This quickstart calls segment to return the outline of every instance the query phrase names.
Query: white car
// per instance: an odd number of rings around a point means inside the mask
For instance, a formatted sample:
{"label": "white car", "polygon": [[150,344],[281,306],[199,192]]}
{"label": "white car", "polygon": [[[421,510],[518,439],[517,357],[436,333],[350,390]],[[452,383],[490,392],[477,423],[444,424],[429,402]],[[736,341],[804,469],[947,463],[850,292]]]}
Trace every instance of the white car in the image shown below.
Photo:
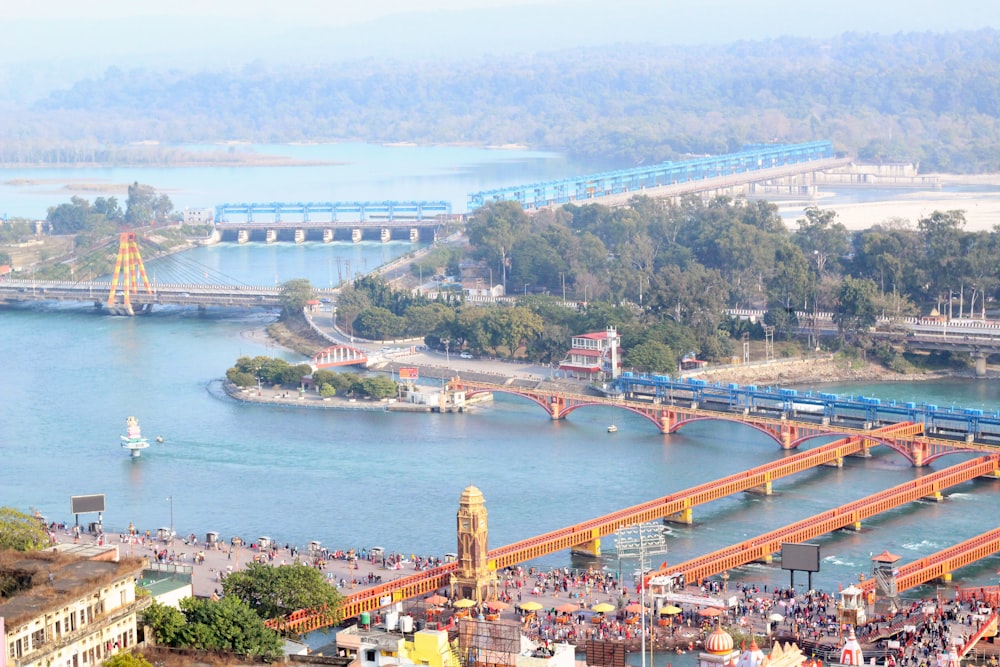
{"label": "white car", "polygon": [[470,352],[464,351],[459,354],[460,358],[465,359],[473,359],[473,355]]}

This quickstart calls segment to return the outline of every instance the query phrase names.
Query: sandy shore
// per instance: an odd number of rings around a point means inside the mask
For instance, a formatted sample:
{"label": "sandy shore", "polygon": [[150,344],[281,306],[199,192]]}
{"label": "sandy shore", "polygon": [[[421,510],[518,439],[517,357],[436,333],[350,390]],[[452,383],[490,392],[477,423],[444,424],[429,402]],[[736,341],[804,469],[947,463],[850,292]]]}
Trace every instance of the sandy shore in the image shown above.
{"label": "sandy shore", "polygon": [[[833,204],[825,200],[829,195],[820,194],[815,200],[778,201],[779,209],[784,218],[796,220],[804,215],[805,208],[811,206],[834,209],[837,213],[838,220],[851,230],[867,229],[877,224],[896,219],[906,221],[910,227],[915,229],[919,219],[937,211],[964,210],[967,223],[964,231],[989,231],[1000,221],[1000,190],[991,192],[988,188],[1000,188],[1000,174],[966,175],[940,174],[942,190],[924,190],[900,188],[892,200],[849,204]],[[949,192],[947,188],[958,185],[983,187],[982,192]],[[793,222],[789,228],[796,228]]]}

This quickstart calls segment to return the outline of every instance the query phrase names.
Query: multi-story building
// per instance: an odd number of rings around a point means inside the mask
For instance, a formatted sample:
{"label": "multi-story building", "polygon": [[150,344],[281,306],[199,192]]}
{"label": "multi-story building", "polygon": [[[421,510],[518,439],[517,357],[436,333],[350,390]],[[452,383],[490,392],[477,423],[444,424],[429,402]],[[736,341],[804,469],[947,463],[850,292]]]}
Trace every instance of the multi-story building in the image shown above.
{"label": "multi-story building", "polygon": [[571,337],[571,348],[559,366],[559,370],[571,377],[590,381],[614,379],[618,377],[621,367],[621,357],[620,340],[614,327],[608,327],[606,331],[589,333]]}
{"label": "multi-story building", "polygon": [[149,604],[150,597],[136,597],[136,583],[144,565],[144,559],[117,559],[117,550],[113,548],[95,556],[103,560],[52,551],[24,553],[16,552],[0,552],[0,579],[13,583],[13,591],[6,597],[0,597],[0,637],[3,649],[0,653],[0,667],[96,667],[107,657],[138,643],[137,614]]}

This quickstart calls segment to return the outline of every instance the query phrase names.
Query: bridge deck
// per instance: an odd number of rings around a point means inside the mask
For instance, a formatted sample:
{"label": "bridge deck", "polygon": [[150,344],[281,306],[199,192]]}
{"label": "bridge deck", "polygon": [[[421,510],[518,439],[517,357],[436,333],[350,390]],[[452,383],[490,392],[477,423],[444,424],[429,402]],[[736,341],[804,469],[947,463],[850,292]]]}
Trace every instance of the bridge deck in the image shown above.
{"label": "bridge deck", "polygon": [[[673,432],[686,424],[701,420],[724,420],[745,424],[769,435],[780,443],[786,435],[789,439],[786,447],[792,448],[808,439],[821,436],[834,436],[869,435],[874,432],[860,424],[852,426],[840,421],[825,424],[820,421],[806,421],[801,414],[798,419],[788,418],[794,415],[747,411],[740,405],[731,410],[726,403],[713,408],[711,403],[698,403],[698,407],[686,407],[687,401],[661,399],[657,402],[604,397],[539,389],[528,389],[456,378],[451,381],[452,386],[471,392],[497,392],[520,396],[534,402],[548,411],[554,419],[564,418],[577,409],[588,406],[603,406],[624,409],[645,417],[664,432]],[[905,446],[901,445],[895,448],[916,465],[924,465],[944,455],[961,452],[995,453],[999,450],[997,444],[932,437],[920,432],[909,438]],[[942,418],[939,414],[931,425],[938,426]],[[900,416],[898,423],[906,423],[910,421]]]}
{"label": "bridge deck", "polygon": [[[942,577],[956,570],[992,555],[1000,551],[1000,527],[969,539],[928,556],[898,568],[895,578],[897,591],[903,591]],[[866,591],[874,590],[874,580],[864,582],[863,587]]]}
{"label": "bridge deck", "polygon": [[966,462],[897,486],[761,535],[654,573],[649,576],[682,573],[686,582],[695,582],[750,562],[762,560],[779,551],[783,542],[803,542],[850,525],[859,524],[863,520],[906,503],[938,493],[942,490],[984,475],[992,474],[1000,470],[1000,453]]}
{"label": "bridge deck", "polygon": [[[704,503],[764,485],[774,480],[824,464],[861,451],[872,444],[863,436],[852,436],[789,457],[628,508],[582,523],[491,550],[488,555],[490,568],[496,570],[585,543],[590,540],[611,534],[622,528],[662,518]],[[366,611],[372,611],[387,604],[386,600],[394,602],[431,592],[447,584],[451,573],[457,568],[454,562],[355,593],[346,598],[341,610],[344,619]],[[304,632],[329,625],[329,615],[319,610],[272,623],[272,628],[294,632]],[[870,432],[870,436],[887,438],[912,435],[923,430],[920,424],[897,424]]]}

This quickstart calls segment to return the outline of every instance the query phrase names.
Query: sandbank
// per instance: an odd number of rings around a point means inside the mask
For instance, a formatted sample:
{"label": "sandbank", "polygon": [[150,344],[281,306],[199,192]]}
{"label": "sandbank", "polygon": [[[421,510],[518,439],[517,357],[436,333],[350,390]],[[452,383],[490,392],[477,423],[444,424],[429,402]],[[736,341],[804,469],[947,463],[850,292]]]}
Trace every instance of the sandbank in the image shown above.
{"label": "sandbank", "polygon": [[[964,230],[970,232],[989,231],[1000,222],[1000,174],[964,175],[940,174],[942,189],[938,190],[908,189],[898,188],[892,199],[859,203],[835,204],[828,200],[830,194],[821,192],[815,199],[778,202],[779,211],[792,230],[797,228],[795,221],[804,217],[805,208],[811,206],[836,210],[838,220],[849,230],[860,230],[893,220],[904,220],[910,228],[916,229],[918,220],[937,211],[961,210],[965,212],[966,223]],[[948,189],[957,185],[983,187],[981,192],[955,192]]]}

